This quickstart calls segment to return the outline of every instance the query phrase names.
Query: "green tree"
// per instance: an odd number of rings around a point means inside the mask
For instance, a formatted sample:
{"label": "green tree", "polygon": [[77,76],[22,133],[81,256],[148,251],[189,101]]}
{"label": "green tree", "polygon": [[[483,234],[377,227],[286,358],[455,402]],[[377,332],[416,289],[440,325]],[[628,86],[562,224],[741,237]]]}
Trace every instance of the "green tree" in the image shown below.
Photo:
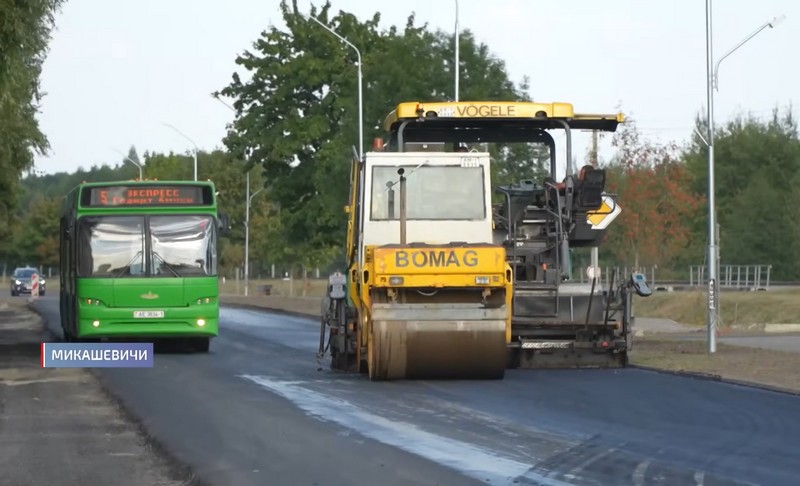
{"label": "green tree", "polygon": [[92,182],[106,182],[120,180],[129,180],[138,176],[138,170],[129,163],[120,162],[115,167],[107,164],[92,167],[87,170],[80,168],[73,173],[62,172],[40,176],[32,174],[22,179],[22,193],[21,202],[18,208],[20,214],[24,214],[38,195],[45,195],[50,197],[61,198],[83,181]]}
{"label": "green tree", "polygon": [[[798,191],[796,184],[800,178],[800,143],[796,124],[789,107],[783,117],[777,108],[770,119],[763,121],[751,116],[738,116],[720,128],[715,135],[715,170],[717,221],[720,228],[720,259],[722,264],[772,264],[774,279],[795,279],[800,277],[796,245],[789,243],[792,235],[797,234],[797,216],[793,205]],[[696,136],[684,155],[693,180],[693,189],[696,194],[706,194],[708,181],[707,146]],[[707,243],[707,216],[697,226],[695,240]],[[707,127],[705,120],[697,118],[697,130],[706,133]],[[699,254],[695,264],[704,263],[703,254]]]}
{"label": "green tree", "polygon": [[129,150],[127,156],[130,159],[134,162],[138,164],[141,164],[136,148],[132,145]]}
{"label": "green tree", "polygon": [[21,174],[32,166],[34,153],[44,154],[49,147],[47,138],[40,128],[36,117],[42,96],[40,89],[40,74],[56,13],[63,0],[31,0],[24,2],[7,1],[0,3],[0,127],[0,229],[0,239],[11,237],[9,223],[19,202],[19,181]]}
{"label": "green tree", "polygon": [[778,241],[787,246],[788,261],[782,262],[786,269],[787,274],[792,279],[796,279],[800,274],[800,170],[792,177],[792,189],[787,196],[786,201],[787,214],[789,221],[789,233],[781,235]]}
{"label": "green tree", "polygon": [[[235,61],[252,75],[246,82],[237,74],[220,93],[233,99],[237,117],[224,142],[233,153],[244,154],[263,167],[271,201],[280,207],[281,237],[293,253],[309,256],[318,252],[333,254],[342,245],[346,218],[341,209],[347,200],[350,148],[357,144],[357,83],[354,53],[328,32],[299,12],[295,2],[282,1],[281,10],[287,31],[273,27],[254,43],[254,50],[245,52]],[[452,92],[452,36],[439,32],[429,32],[425,26],[415,26],[413,14],[402,31],[394,26],[386,31],[378,30],[379,14],[362,22],[346,11],[330,16],[330,2],[318,10],[312,6],[312,13],[360,48],[363,57],[365,145],[374,137],[383,135],[382,126],[385,116],[398,102],[418,99],[436,101],[449,99]],[[508,78],[503,63],[490,55],[487,47],[476,43],[472,35],[467,32],[461,37],[463,99],[498,100],[520,99],[523,95]],[[511,155],[497,151],[498,171]],[[510,163],[506,173],[517,173],[519,164]]]}
{"label": "green tree", "polygon": [[17,249],[17,259],[32,264],[54,266],[58,265],[59,259],[59,220],[60,202],[58,198],[39,196],[33,202],[19,225],[19,231],[15,232],[15,245]]}
{"label": "green tree", "polygon": [[[146,151],[144,154],[145,163],[143,167],[143,174],[145,179],[154,179],[167,181],[174,180],[193,180],[194,160],[192,155],[176,154],[170,151],[168,154],[152,153]],[[202,172],[200,168],[204,165],[200,162],[204,155],[203,153],[198,153],[198,178]]]}

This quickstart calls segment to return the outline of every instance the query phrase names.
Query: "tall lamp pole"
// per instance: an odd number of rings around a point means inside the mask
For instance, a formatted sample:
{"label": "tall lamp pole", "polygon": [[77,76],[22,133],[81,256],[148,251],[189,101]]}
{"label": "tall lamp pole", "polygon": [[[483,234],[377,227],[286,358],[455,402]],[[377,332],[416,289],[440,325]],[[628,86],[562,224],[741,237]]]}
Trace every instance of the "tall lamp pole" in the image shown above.
{"label": "tall lamp pole", "polygon": [[124,160],[129,162],[133,164],[138,167],[139,173],[139,179],[143,181],[143,169],[141,165],[120,151],[116,149],[111,149],[114,151],[118,153],[122,156]]}
{"label": "tall lamp pole", "polygon": [[459,36],[459,11],[458,0],[455,0],[456,13],[455,28],[455,63],[454,67],[455,73],[455,101],[458,102],[459,100],[459,82],[460,60],[459,51],[460,47]]}
{"label": "tall lamp pole", "polygon": [[344,43],[350,47],[355,51],[357,56],[358,76],[358,105],[359,145],[359,159],[363,162],[363,128],[362,77],[362,65],[361,54],[357,47],[318,19],[316,17],[309,15],[310,18],[338,38]]}
{"label": "tall lamp pole", "polygon": [[[244,274],[245,286],[244,293],[245,297],[249,295],[249,234],[250,212],[252,199],[263,189],[263,187],[251,195],[250,192],[250,170],[246,170],[246,194],[245,237],[245,251]],[[235,113],[236,111],[233,107],[219,98],[218,94],[213,94],[211,96]],[[246,154],[245,155],[246,162],[248,158]]]}
{"label": "tall lamp pole", "polygon": [[194,180],[197,181],[198,174],[197,171],[197,157],[198,149],[196,143],[182,132],[178,129],[170,124],[164,123],[164,125],[170,128],[176,132],[191,143],[194,147],[193,151],[194,165]]}
{"label": "tall lamp pole", "polygon": [[245,296],[249,296],[249,235],[250,211],[253,198],[265,188],[260,188],[250,195],[249,170],[247,173],[247,199],[246,210],[245,233]]}
{"label": "tall lamp pole", "polygon": [[709,271],[708,282],[708,306],[707,311],[708,353],[716,353],[716,327],[719,291],[718,286],[717,275],[719,260],[717,245],[716,210],[715,205],[714,154],[714,91],[718,86],[718,73],[720,62],[768,26],[772,28],[785,18],[785,15],[765,23],[726,53],[714,65],[713,61],[712,38],[712,15],[711,0],[706,0],[706,32],[707,64],[707,108],[708,128],[707,139],[704,140],[708,147],[708,253],[707,258]]}

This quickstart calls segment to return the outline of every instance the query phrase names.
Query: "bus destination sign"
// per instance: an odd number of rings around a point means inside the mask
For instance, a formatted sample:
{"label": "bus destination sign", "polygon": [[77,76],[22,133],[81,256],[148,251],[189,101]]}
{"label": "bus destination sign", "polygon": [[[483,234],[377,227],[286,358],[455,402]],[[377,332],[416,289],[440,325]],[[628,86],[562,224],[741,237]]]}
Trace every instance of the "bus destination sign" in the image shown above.
{"label": "bus destination sign", "polygon": [[203,186],[181,186],[119,186],[93,187],[89,189],[88,205],[84,202],[84,206],[100,207],[139,206],[174,206],[197,205],[208,205],[211,201],[205,201]]}

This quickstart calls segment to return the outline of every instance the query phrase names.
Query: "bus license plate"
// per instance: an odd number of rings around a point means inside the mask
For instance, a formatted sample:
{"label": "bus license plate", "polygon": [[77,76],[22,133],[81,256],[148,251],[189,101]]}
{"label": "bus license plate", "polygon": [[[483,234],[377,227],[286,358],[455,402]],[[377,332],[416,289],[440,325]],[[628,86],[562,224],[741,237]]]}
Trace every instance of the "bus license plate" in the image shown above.
{"label": "bus license plate", "polygon": [[164,318],[164,311],[134,311],[133,316],[135,318]]}

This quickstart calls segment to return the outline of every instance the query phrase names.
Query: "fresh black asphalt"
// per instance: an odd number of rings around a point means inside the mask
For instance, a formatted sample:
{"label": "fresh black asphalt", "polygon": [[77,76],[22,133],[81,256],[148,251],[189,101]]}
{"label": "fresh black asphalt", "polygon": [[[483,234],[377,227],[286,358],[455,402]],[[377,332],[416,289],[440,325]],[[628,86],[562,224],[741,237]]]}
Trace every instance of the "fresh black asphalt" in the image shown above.
{"label": "fresh black asphalt", "polygon": [[[175,352],[156,354],[154,369],[103,369],[98,372],[106,386],[141,421],[149,433],[209,484],[230,485],[292,484],[660,484],[795,484],[800,468],[800,397],[720,383],[638,370],[509,370],[502,381],[434,381],[371,383],[366,377],[335,373],[315,359],[319,327],[315,320],[243,309],[222,308],[220,333],[207,355]],[[58,297],[46,296],[36,304],[54,332],[58,333]]]}

